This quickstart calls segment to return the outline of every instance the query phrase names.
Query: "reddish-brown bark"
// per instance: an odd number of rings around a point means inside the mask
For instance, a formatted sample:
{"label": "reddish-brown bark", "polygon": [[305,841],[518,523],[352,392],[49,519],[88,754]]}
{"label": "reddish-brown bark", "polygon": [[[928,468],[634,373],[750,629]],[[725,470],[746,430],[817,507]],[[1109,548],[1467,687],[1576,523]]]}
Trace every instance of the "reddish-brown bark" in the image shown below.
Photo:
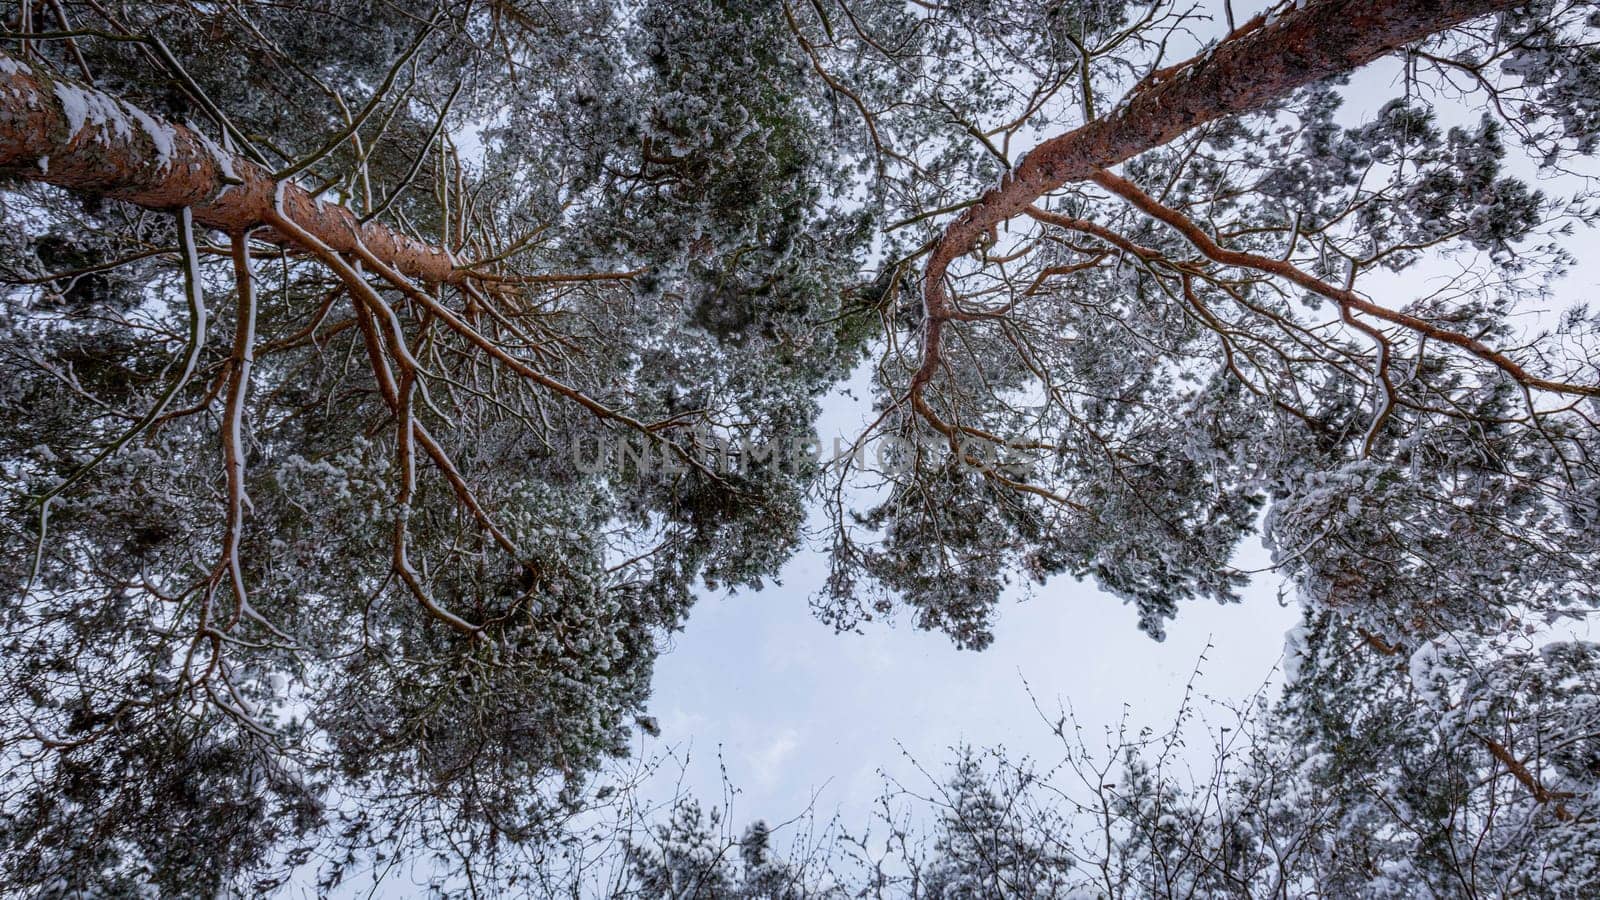
{"label": "reddish-brown bark", "polygon": [[1496,741],[1479,735],[1480,740],[1496,760],[1506,767],[1510,774],[1530,792],[1539,804],[1552,804],[1552,809],[1557,819],[1563,821],[1572,821],[1576,816],[1560,801],[1572,798],[1572,794],[1565,792],[1550,791],[1536,778],[1532,772],[1505,747]]}
{"label": "reddish-brown bark", "polygon": [[1495,365],[1522,385],[1538,390],[1600,397],[1600,386],[1572,384],[1534,376],[1510,357],[1471,336],[1443,328],[1411,314],[1385,308],[1349,290],[1331,285],[1285,261],[1227,249],[1218,244],[1197,224],[1178,211],[1165,206],[1132,183],[1109,172],[1101,171],[1090,176],[1093,181],[1147,215],[1171,227],[1182,235],[1207,258],[1220,263],[1272,274],[1334,301],[1347,311],[1358,311],[1401,326],[1431,339],[1461,348]]}
{"label": "reddish-brown bark", "polygon": [[[154,118],[105,93],[78,83],[52,78],[0,52],[0,170],[71,190],[109,197],[152,209],[190,208],[195,221],[232,234],[259,226],[269,220],[280,184],[263,168],[224,150],[196,131]],[[281,201],[285,216],[340,253],[354,253],[358,243],[406,275],[428,282],[456,282],[468,277],[448,250],[424,244],[374,221],[363,225],[347,207],[319,202],[298,186],[283,183]],[[265,230],[256,236],[289,243],[285,237]]]}
{"label": "reddish-brown bark", "polygon": [[[1561,801],[1574,798],[1572,793],[1550,790],[1507,748],[1496,740],[1480,735],[1474,736],[1490,753],[1534,798],[1537,803],[1550,805],[1556,818],[1561,821],[1574,821],[1576,817]],[[1406,650],[1403,646],[1391,643],[1380,636],[1364,629],[1357,630],[1367,646],[1387,656],[1398,656]]]}
{"label": "reddish-brown bark", "polygon": [[1254,111],[1306,84],[1349,71],[1412,42],[1480,16],[1517,5],[1518,0],[1312,0],[1273,19],[1241,29],[1210,52],[1146,80],[1117,109],[1069,133],[1047,140],[1029,153],[1002,182],[950,224],[932,251],[925,270],[924,299],[926,317],[923,356],[912,385],[913,401],[923,407],[919,392],[940,366],[939,349],[943,324],[954,316],[944,283],[950,263],[972,248],[987,231],[1024,212],[1042,195],[1164,144],[1201,125],[1222,117]]}

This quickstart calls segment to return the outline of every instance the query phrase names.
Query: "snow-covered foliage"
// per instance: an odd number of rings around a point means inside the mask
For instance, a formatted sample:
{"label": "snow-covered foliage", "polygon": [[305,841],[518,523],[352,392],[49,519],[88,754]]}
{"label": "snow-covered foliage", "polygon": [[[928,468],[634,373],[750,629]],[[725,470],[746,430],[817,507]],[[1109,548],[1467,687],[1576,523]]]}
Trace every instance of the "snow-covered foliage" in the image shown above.
{"label": "snow-covered foliage", "polygon": [[[68,18],[146,40],[38,43],[79,144],[91,129],[140,129],[166,154],[177,121],[343,205],[483,265],[470,288],[426,288],[505,354],[494,360],[375,272],[366,279],[376,301],[318,260],[249,242],[252,292],[229,267],[229,236],[199,234],[199,260],[185,272],[173,218],[39,186],[5,183],[4,307],[0,312],[4,721],[0,847],[9,883],[50,885],[49,896],[110,895],[138,884],[171,896],[206,896],[247,881],[262,891],[284,878],[329,889],[394,856],[433,852],[483,859],[542,844],[582,802],[591,772],[625,751],[649,694],[652,663],[701,583],[759,589],[798,544],[806,467],[692,468],[676,455],[704,432],[735,443],[787,445],[812,435],[813,398],[860,348],[839,341],[831,320],[866,239],[860,216],[825,209],[821,198],[840,191],[827,116],[772,11],[753,7],[766,47],[723,6],[445,3],[427,13],[357,0],[297,7],[64,3]],[[577,449],[638,439],[676,467],[580,469]],[[763,90],[736,91],[728,57],[737,48]],[[201,290],[203,319],[189,314],[185,278]],[[394,424],[405,391],[414,401],[406,436]],[[181,372],[186,346],[199,347],[194,373]],[[481,135],[480,152],[456,145],[468,130]],[[544,381],[502,367],[511,358]],[[226,475],[239,460],[238,496]]]}
{"label": "snow-covered foliage", "polygon": [[1413,650],[1372,641],[1328,613],[1312,613],[1295,635],[1302,668],[1279,703],[1256,699],[1235,709],[1191,699],[1169,729],[1089,733],[1066,712],[1050,724],[1061,741],[1062,758],[1052,763],[963,747],[924,786],[889,783],[873,821],[795,826],[791,896],[908,896],[938,898],[1197,898],[1489,896],[1586,897],[1600,889],[1596,792],[1600,787],[1600,646],[1583,640],[1537,641],[1511,634],[1493,641],[1454,638]]}
{"label": "snow-covered foliage", "polygon": [[[917,624],[979,649],[1012,582],[1083,577],[1133,605],[1154,638],[1188,601],[1238,599],[1237,546],[1259,532],[1305,607],[1284,702],[1242,717],[1250,733],[1207,783],[1176,778],[1156,741],[1126,742],[1077,808],[1025,764],[967,753],[955,765],[926,855],[905,861],[915,892],[944,897],[1222,895],[1595,894],[1596,652],[1548,630],[1594,612],[1600,553],[1600,316],[1544,307],[1597,217],[1591,178],[1600,92],[1592,2],[1443,2],[1435,35],[1408,32],[1384,79],[1258,82],[1228,49],[1251,46],[1263,72],[1346,58],[1303,25],[1349,9],[1348,0],[1277,2],[1260,18],[1233,22],[1233,5],[1105,0],[643,0],[234,3],[51,1],[10,19],[0,73],[56,99],[56,133],[0,181],[0,856],[9,880],[48,896],[210,896],[296,884],[330,892],[397,858],[440,855],[436,892],[542,886],[599,769],[643,726],[653,661],[701,587],[761,588],[802,542],[808,500],[832,516],[830,589],[814,606],[842,630],[906,606]],[[777,861],[764,827],[732,837],[727,822],[685,806],[655,830],[614,839],[622,880],[648,896],[811,896],[852,889],[850,878]],[[138,185],[173,177],[184,148],[203,148],[229,183],[246,171],[279,182],[274,212],[241,234],[196,233],[194,215],[61,190],[111,137],[149,151]],[[880,415],[861,445],[893,445],[872,503],[852,509],[844,466],[715,466],[702,451],[714,440],[777,449],[812,439],[817,396],[872,357]],[[408,280],[357,238],[342,254],[296,224],[283,199],[291,179],[349,231],[382,226],[400,251],[430,248],[461,265],[425,284]],[[1161,103],[1231,103],[1181,92],[1217,70],[1253,84],[1246,113],[1167,120]],[[1051,187],[1024,149],[1076,135],[1081,178]],[[665,465],[580,465],[581,448],[637,441]],[[1337,24],[1412,20],[1415,5],[1384,0]],[[997,224],[952,248],[945,238],[980,212]],[[4,107],[7,153],[32,112]],[[863,889],[892,890],[874,862]]]}

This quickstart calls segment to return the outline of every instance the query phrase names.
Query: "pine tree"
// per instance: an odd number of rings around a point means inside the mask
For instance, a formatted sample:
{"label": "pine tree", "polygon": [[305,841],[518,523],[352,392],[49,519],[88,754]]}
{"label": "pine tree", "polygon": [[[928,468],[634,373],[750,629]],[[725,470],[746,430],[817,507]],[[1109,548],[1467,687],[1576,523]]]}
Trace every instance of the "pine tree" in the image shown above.
{"label": "pine tree", "polygon": [[[1018,578],[1085,577],[1134,605],[1152,636],[1191,599],[1237,600],[1234,549],[1259,527],[1305,604],[1317,655],[1360,639],[1372,657],[1320,656],[1269,729],[1284,740],[1196,801],[1163,773],[1129,764],[1139,791],[1181,811],[1166,821],[1128,798],[1117,891],[1166,883],[1224,895],[1268,871],[1264,833],[1318,835],[1293,882],[1378,890],[1385,865],[1447,890],[1464,834],[1449,817],[1510,809],[1528,826],[1472,864],[1521,891],[1582,892],[1591,781],[1588,645],[1520,646],[1507,635],[1592,612],[1600,552],[1593,313],[1574,307],[1531,336],[1521,316],[1544,301],[1596,214],[1581,164],[1594,153],[1600,76],[1593,4],[1563,0],[1319,0],[1277,3],[1260,15],[1113,0],[688,2],[29,2],[9,10],[0,62],[0,578],[5,583],[0,850],[12,879],[55,895],[266,890],[309,867],[326,890],[382,860],[436,853],[460,862],[458,882],[528,883],[585,798],[589,775],[627,749],[663,636],[682,625],[697,587],[761,587],[799,546],[810,500],[832,514],[832,581],[816,608],[841,629],[907,605],[920,625],[983,648],[1003,589]],[[949,891],[1051,892],[1062,862],[999,818],[972,770],[962,787],[977,836],[945,835]],[[882,502],[852,510],[841,487],[850,469],[786,451],[813,441],[818,396],[874,353],[880,415],[858,444],[887,458]],[[1350,120],[1345,80],[1375,60],[1400,74]],[[1458,274],[1431,295],[1395,296],[1386,280],[1446,261]],[[1314,817],[1256,799],[1264,785],[1315,789]],[[755,833],[740,876],[758,891],[780,890]],[[1379,779],[1406,807],[1358,802],[1360,779]],[[1005,852],[982,869],[983,836],[1003,833]],[[704,823],[681,822],[689,857]]]}

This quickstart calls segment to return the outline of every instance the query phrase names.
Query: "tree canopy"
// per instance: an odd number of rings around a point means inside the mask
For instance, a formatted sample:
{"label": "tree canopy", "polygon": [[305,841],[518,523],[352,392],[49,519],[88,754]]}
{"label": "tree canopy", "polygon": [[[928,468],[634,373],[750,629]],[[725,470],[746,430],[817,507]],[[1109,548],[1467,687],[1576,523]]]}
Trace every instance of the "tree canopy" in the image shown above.
{"label": "tree canopy", "polygon": [[[229,0],[26,0],[7,11],[0,64],[0,610],[4,625],[0,851],[6,883],[61,897],[268,891],[295,877],[334,891],[356,860],[436,852],[464,867],[466,891],[537,887],[595,797],[591,776],[646,727],[652,663],[703,587],[761,588],[802,545],[809,510],[825,510],[831,578],[814,609],[841,631],[900,610],[965,647],[983,649],[1008,585],[1071,575],[1131,603],[1154,638],[1189,600],[1238,600],[1237,547],[1259,534],[1305,610],[1285,699],[1250,717],[1258,741],[1208,789],[1171,782],[1132,744],[1118,758],[1130,787],[1100,809],[1115,850],[1096,862],[1054,847],[1062,810],[1008,818],[1034,782],[975,754],[958,761],[933,849],[902,890],[940,897],[1284,893],[1592,893],[1600,745],[1593,695],[1600,652],[1540,629],[1593,614],[1600,554],[1600,314],[1548,300],[1591,236],[1600,116],[1600,9],[1582,0],[1295,0],[1248,13],[1231,5],[1103,0]],[[646,896],[807,896],[848,889],[775,855],[764,824],[718,844],[716,819],[687,803],[644,842],[620,839],[613,887]],[[817,435],[819,398],[865,365],[877,418],[860,436]],[[870,456],[875,491],[850,488]]]}

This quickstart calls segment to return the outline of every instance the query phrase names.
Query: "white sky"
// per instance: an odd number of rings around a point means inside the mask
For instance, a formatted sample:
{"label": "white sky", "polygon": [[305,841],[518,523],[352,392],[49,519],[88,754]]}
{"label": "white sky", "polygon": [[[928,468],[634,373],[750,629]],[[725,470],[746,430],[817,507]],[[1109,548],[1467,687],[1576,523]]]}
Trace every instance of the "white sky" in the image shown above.
{"label": "white sky", "polygon": [[[1272,680],[1269,697],[1275,699],[1285,632],[1299,623],[1292,589],[1276,574],[1258,575],[1240,604],[1185,603],[1160,644],[1136,629],[1136,611],[1090,584],[1057,577],[1025,599],[1015,593],[1001,606],[992,646],[980,653],[956,650],[945,635],[917,631],[908,620],[870,623],[862,635],[837,634],[811,616],[809,601],[821,588],[828,568],[825,555],[808,549],[783,569],[782,584],[757,593],[705,593],[691,612],[687,628],[658,660],[651,709],[661,727],[660,739],[642,738],[637,748],[646,755],[671,751],[689,756],[683,772],[669,765],[650,792],[669,797],[677,786],[713,805],[724,799],[723,773],[737,792],[730,805],[735,830],[759,818],[774,824],[792,819],[815,801],[816,819],[825,821],[837,812],[848,827],[862,826],[883,786],[880,768],[910,788],[930,787],[916,765],[941,778],[957,744],[997,746],[1049,765],[1062,759],[1059,741],[1039,715],[1028,692],[1048,711],[1070,704],[1089,739],[1130,715],[1133,726],[1168,727],[1203,650],[1206,656],[1197,690],[1225,702],[1242,703]],[[1579,259],[1546,308],[1526,310],[1522,323],[1530,332],[1554,322],[1550,313],[1597,297],[1600,242],[1593,232],[1580,232],[1566,245]],[[1339,119],[1351,125],[1369,119],[1378,103],[1398,94],[1398,64],[1385,61],[1355,73]],[[825,400],[819,431],[823,445],[861,432],[867,381],[860,376]],[[1423,264],[1396,277],[1363,279],[1363,290],[1393,308],[1432,291],[1455,266]],[[1234,563],[1242,569],[1263,569],[1270,557],[1252,536]],[[1480,110],[1454,109],[1440,97],[1441,125],[1476,124]],[[1575,186],[1569,178],[1553,184],[1514,159],[1510,169],[1555,194]],[[1211,758],[1210,747],[1199,741],[1190,750],[1200,764]],[[1574,633],[1592,640],[1600,630],[1591,622]],[[1577,167],[1600,175],[1592,159]]]}
{"label": "white sky", "polygon": [[[938,776],[963,740],[980,747],[999,745],[1050,764],[1061,758],[1059,742],[1033,705],[1035,697],[1047,712],[1069,703],[1089,736],[1117,725],[1128,703],[1134,725],[1167,726],[1209,641],[1200,689],[1223,699],[1247,699],[1276,671],[1285,632],[1299,621],[1296,610],[1278,605],[1276,577],[1258,578],[1242,604],[1196,603],[1183,607],[1160,644],[1138,630],[1136,610],[1090,584],[1058,577],[1025,598],[1016,590],[1002,604],[991,647],[981,652],[956,650],[946,635],[915,630],[908,617],[866,625],[864,634],[838,634],[812,616],[809,603],[828,575],[826,555],[808,549],[784,567],[781,584],[759,592],[702,594],[685,629],[657,662],[651,711],[659,720],[662,735],[639,745],[645,755],[671,749],[689,756],[683,787],[709,804],[723,800],[723,766],[737,794],[731,808],[736,829],[758,818],[774,823],[792,819],[814,801],[818,820],[839,813],[847,826],[863,825],[883,786],[880,768],[913,789],[929,786],[912,761]],[[838,391],[827,399],[819,431],[826,447],[834,435],[850,438],[861,431],[863,406]],[[1255,543],[1237,562],[1243,569],[1263,567],[1268,555]],[[671,793],[680,772],[670,765],[650,792]]]}
{"label": "white sky", "polygon": [[[650,712],[659,720],[661,737],[637,739],[637,756],[686,755],[686,767],[664,766],[644,790],[645,800],[660,802],[682,790],[713,806],[724,802],[724,777],[737,791],[729,806],[735,833],[751,821],[786,822],[812,806],[819,822],[838,813],[847,827],[863,826],[884,784],[880,770],[913,789],[930,787],[916,766],[942,777],[958,743],[1005,747],[1013,757],[1028,755],[1048,766],[1061,758],[1060,744],[1033,706],[1070,705],[1089,740],[1128,714],[1132,726],[1168,727],[1203,652],[1198,691],[1224,702],[1244,702],[1270,681],[1275,699],[1285,632],[1299,623],[1292,592],[1275,574],[1258,575],[1240,604],[1183,604],[1160,644],[1136,629],[1136,611],[1090,584],[1062,577],[1003,602],[990,648],[980,653],[955,650],[947,636],[914,630],[908,618],[866,625],[864,634],[838,634],[814,618],[808,605],[827,577],[826,555],[812,548],[799,554],[784,567],[780,584],[755,593],[702,592],[687,625],[657,662]],[[857,435],[865,423],[866,378],[859,377],[826,399],[818,430],[824,445]],[[1569,246],[1582,260],[1550,306],[1555,310],[1594,297],[1600,276],[1600,244],[1592,233],[1579,233]],[[1395,97],[1397,66],[1384,62],[1355,74],[1341,119],[1351,125],[1376,111],[1359,100]],[[1420,267],[1392,280],[1393,293],[1362,283],[1380,302],[1396,307],[1427,292],[1442,268]],[[1252,536],[1234,564],[1247,570],[1265,567],[1269,557]],[[1476,122],[1474,110],[1445,111],[1445,124]],[[1241,22],[1261,4],[1236,3]],[[1196,744],[1195,760],[1210,760],[1210,747]],[[1280,586],[1290,605],[1279,604]]]}

